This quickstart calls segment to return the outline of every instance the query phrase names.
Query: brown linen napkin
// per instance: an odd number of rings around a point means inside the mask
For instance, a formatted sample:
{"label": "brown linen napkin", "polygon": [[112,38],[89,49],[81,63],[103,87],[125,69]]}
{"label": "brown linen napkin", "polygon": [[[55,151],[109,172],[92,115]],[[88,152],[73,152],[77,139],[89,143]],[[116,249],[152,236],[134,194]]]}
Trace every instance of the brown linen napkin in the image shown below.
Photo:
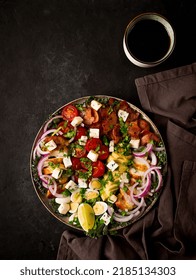
{"label": "brown linen napkin", "polygon": [[175,121],[186,128],[196,127],[196,63],[189,65],[185,66],[162,72],[136,79],[135,83],[137,88],[141,104],[144,109],[157,115],[163,116]]}
{"label": "brown linen napkin", "polygon": [[141,219],[130,226],[118,232],[118,236],[104,236],[98,239],[92,239],[74,231],[67,230],[62,234],[57,259],[108,259],[112,260],[123,259],[196,259],[196,160],[196,137],[193,132],[196,127],[195,111],[196,109],[196,63],[178,68],[143,77],[136,80],[136,84],[141,103],[144,109],[155,114],[155,122],[164,135],[164,140],[166,144],[169,164],[167,178],[160,198],[154,207]]}

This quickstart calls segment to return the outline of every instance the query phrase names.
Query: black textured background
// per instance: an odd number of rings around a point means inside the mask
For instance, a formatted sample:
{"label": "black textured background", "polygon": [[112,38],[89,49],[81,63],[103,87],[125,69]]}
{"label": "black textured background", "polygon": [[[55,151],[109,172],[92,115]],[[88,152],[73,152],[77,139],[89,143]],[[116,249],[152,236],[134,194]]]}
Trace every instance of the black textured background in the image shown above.
{"label": "black textured background", "polygon": [[[77,0],[4,0],[0,0],[0,142],[1,146],[0,151],[0,259],[55,259],[57,252],[60,238],[65,226],[48,213],[36,196],[30,179],[29,164],[30,153],[34,138],[38,130],[49,114],[67,102],[79,97],[88,95],[105,94],[123,98],[141,108],[134,83],[135,78],[148,74],[188,64],[196,61],[196,2],[187,0],[139,0]],[[123,32],[129,21],[138,14],[147,11],[159,12],[168,18],[176,31],[176,48],[171,57],[163,64],[151,69],[143,69],[131,64],[124,54],[122,47]]]}

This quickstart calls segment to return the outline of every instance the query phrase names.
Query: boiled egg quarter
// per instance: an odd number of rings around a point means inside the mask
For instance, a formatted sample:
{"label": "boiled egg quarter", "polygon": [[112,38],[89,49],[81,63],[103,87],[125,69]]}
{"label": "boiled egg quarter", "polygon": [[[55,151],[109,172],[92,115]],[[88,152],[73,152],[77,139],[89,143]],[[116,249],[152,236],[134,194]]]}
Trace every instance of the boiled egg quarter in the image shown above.
{"label": "boiled egg quarter", "polygon": [[101,201],[97,201],[99,202],[96,202],[94,206],[93,207],[93,208],[95,215],[101,215],[106,212],[108,207],[106,203]]}
{"label": "boiled egg quarter", "polygon": [[89,200],[97,198],[99,196],[99,192],[97,190],[87,189],[84,196],[86,200]]}

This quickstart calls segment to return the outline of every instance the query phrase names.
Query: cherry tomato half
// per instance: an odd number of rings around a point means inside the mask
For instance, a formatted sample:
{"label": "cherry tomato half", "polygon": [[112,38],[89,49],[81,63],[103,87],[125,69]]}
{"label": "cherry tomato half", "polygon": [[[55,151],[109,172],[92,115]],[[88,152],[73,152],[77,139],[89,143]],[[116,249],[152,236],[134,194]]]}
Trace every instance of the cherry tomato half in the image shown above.
{"label": "cherry tomato half", "polygon": [[109,154],[109,150],[107,146],[105,145],[101,145],[99,152],[98,150],[99,156],[98,158],[101,160],[106,160],[108,158]]}
{"label": "cherry tomato half", "polygon": [[88,140],[85,146],[85,149],[89,152],[91,150],[96,150],[96,148],[100,148],[100,147],[102,144],[101,140],[98,138],[92,138]]}
{"label": "cherry tomato half", "polygon": [[81,138],[81,136],[86,136],[87,135],[87,131],[86,128],[80,126],[78,127],[77,128],[76,135],[74,140],[77,140]]}
{"label": "cherry tomato half", "polygon": [[78,110],[75,106],[70,104],[70,105],[65,106],[62,110],[62,113],[61,113],[63,117],[64,120],[67,120],[71,122],[74,118],[75,117],[79,115],[79,111]]}
{"label": "cherry tomato half", "polygon": [[92,177],[97,178],[103,176],[105,172],[105,166],[103,162],[99,160],[97,161],[92,164],[93,169],[92,173]]}

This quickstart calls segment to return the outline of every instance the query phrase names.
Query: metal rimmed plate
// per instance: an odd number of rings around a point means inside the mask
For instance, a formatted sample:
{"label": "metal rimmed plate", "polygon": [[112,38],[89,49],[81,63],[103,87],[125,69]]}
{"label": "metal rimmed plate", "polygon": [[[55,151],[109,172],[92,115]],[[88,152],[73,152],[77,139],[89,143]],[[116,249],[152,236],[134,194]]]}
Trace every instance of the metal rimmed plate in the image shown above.
{"label": "metal rimmed plate", "polygon": [[[51,214],[60,221],[65,224],[73,228],[79,230],[83,230],[75,225],[69,223],[68,217],[60,214],[56,211],[54,209],[51,205],[49,200],[46,196],[44,192],[42,186],[40,188],[41,182],[37,175],[37,168],[36,163],[34,159],[34,151],[37,144],[39,140],[43,133],[44,128],[46,124],[49,120],[55,116],[60,114],[62,110],[65,106],[70,104],[74,105],[78,104],[82,104],[91,97],[87,96],[72,101],[64,105],[51,114],[50,118],[44,122],[37,134],[33,143],[30,158],[30,171],[33,185],[38,197],[42,203]],[[160,194],[161,190],[156,193],[156,195],[152,194],[152,197],[149,205],[148,203],[139,214],[129,221],[125,223],[116,223],[108,230],[110,231],[117,230],[125,227],[140,219],[143,216],[150,210],[157,200]],[[165,151],[165,146],[163,140],[159,131],[155,125],[149,117],[142,111],[134,105],[127,102],[132,109],[140,114],[141,117],[149,123],[151,127],[151,131],[157,134],[161,140],[162,146]],[[162,166],[161,172],[163,179],[166,174],[167,168],[167,162],[166,151],[165,153],[165,161],[164,166]],[[92,97],[97,98],[113,98],[118,101],[125,101],[116,97],[108,96],[98,95]]]}

